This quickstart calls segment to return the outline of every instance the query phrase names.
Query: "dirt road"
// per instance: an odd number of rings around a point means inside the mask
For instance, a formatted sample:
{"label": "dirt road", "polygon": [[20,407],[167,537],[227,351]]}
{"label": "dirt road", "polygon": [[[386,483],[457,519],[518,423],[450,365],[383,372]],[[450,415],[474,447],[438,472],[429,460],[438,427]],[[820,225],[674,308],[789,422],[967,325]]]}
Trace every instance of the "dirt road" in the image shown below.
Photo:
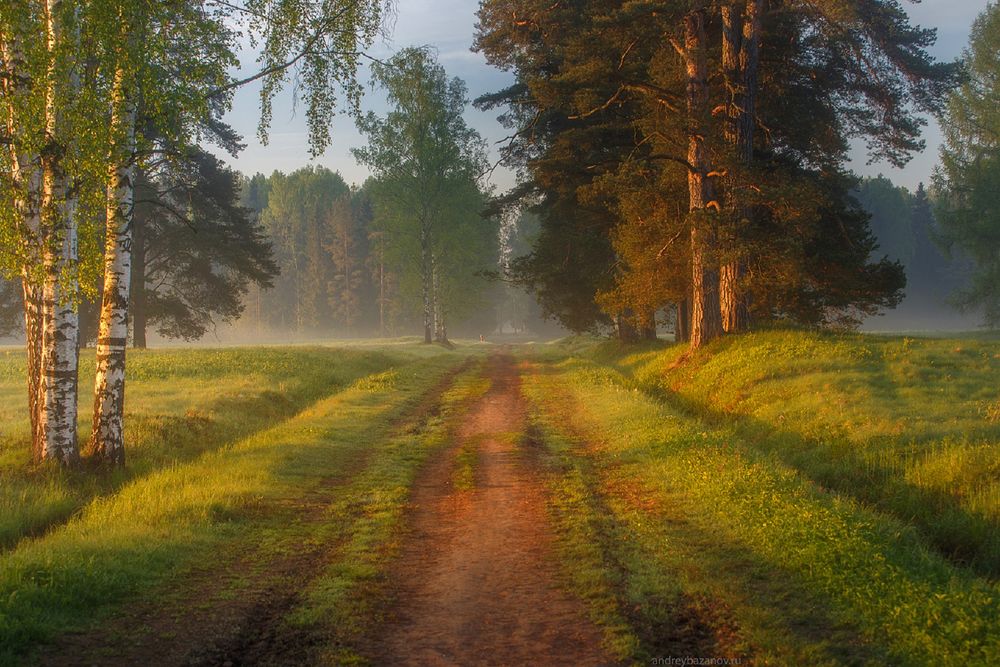
{"label": "dirt road", "polygon": [[[557,568],[545,507],[545,493],[539,474],[518,450],[518,435],[524,432],[526,413],[514,360],[505,354],[491,358],[487,372],[492,385],[488,393],[471,406],[452,448],[427,467],[413,491],[412,510],[402,552],[390,578],[394,594],[388,622],[377,631],[373,659],[374,664],[435,665],[605,665],[614,663],[600,648],[601,632],[587,618],[583,603],[557,588]],[[473,489],[455,488],[457,453],[476,448]]]}

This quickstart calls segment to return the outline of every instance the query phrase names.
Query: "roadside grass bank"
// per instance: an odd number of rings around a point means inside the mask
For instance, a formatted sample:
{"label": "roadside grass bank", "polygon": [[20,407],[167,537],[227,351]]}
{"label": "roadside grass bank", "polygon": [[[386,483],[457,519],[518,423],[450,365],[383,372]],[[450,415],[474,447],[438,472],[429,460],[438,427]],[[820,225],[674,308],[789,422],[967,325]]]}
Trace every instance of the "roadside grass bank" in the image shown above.
{"label": "roadside grass bank", "polygon": [[712,424],[735,426],[741,438],[760,451],[772,454],[816,484],[910,523],[945,557],[995,580],[1000,573],[1000,345],[994,341],[966,339],[949,340],[783,331],[769,331],[721,340],[678,364],[684,349],[680,346],[628,353],[607,345],[596,348],[594,359],[618,367],[644,391]]}
{"label": "roadside grass bank", "polygon": [[[21,538],[37,536],[75,515],[93,498],[106,495],[151,472],[196,458],[287,419],[315,401],[339,391],[358,378],[402,364],[428,353],[414,348],[391,350],[368,349],[364,351],[314,347],[130,350],[126,420],[127,466],[126,470],[96,471],[89,469],[68,472],[51,466],[32,467],[29,452],[30,431],[26,406],[23,352],[0,353],[0,482],[0,549],[12,548]],[[84,447],[90,435],[90,393],[81,391],[79,438]],[[94,355],[85,353],[81,362],[81,389],[93,385]]]}
{"label": "roadside grass bank", "polygon": [[552,515],[559,534],[564,566],[575,591],[590,603],[592,615],[606,630],[608,646],[622,657],[640,662],[667,657],[739,657],[765,664],[899,664],[903,665],[996,664],[1000,659],[1000,593],[996,585],[942,558],[913,528],[850,497],[820,488],[782,458],[747,440],[733,425],[699,418],[640,389],[640,384],[593,358],[538,356],[523,385],[535,409],[533,438],[549,462]]}
{"label": "roadside grass bank", "polygon": [[[359,472],[379,457],[379,448],[398,420],[446,373],[460,363],[464,355],[440,355],[407,363],[405,358],[360,355],[352,369],[360,377],[349,383],[342,367],[337,375],[319,369],[340,381],[328,390],[331,394],[271,428],[259,431],[241,440],[168,465],[123,483],[116,492],[91,500],[73,519],[38,538],[24,540],[0,557],[0,663],[12,662],[33,648],[73,631],[92,631],[120,605],[137,605],[185,569],[217,561],[224,568],[227,553],[295,549],[282,536],[327,539],[323,522],[315,523],[315,536],[296,534],[303,526],[293,520],[304,502],[333,493],[331,524],[341,520],[335,501],[345,472]],[[322,355],[303,362],[303,370],[339,358]],[[396,363],[397,367],[365,374],[366,364],[384,368]],[[383,489],[369,488],[368,492],[376,497]],[[218,366],[228,372],[229,360]]]}

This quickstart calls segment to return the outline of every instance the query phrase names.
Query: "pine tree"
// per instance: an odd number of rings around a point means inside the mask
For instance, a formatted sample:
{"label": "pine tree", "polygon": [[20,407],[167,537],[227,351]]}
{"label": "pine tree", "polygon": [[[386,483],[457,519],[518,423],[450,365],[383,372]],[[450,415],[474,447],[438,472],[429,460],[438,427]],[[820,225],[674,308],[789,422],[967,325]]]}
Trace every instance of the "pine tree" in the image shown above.
{"label": "pine tree", "polygon": [[[862,248],[870,240],[862,222],[856,226],[842,175],[848,137],[867,137],[873,155],[899,163],[920,146],[918,111],[935,111],[957,72],[953,66],[936,64],[924,51],[934,38],[933,32],[911,27],[895,2],[729,2],[725,3],[589,2],[572,6],[529,0],[499,0],[483,3],[477,46],[493,64],[515,71],[518,83],[481,103],[511,106],[504,118],[514,131],[508,159],[523,171],[520,192],[538,198],[593,201],[593,190],[604,190],[608,223],[592,230],[624,243],[642,237],[617,228],[668,219],[666,212],[627,219],[615,200],[632,201],[643,184],[672,193],[679,177],[687,180],[686,225],[690,239],[688,298],[679,301],[695,347],[721,332],[720,269],[732,266],[732,283],[751,297],[732,294],[728,318],[747,305],[764,317],[804,316],[808,321],[855,321],[848,313],[894,302],[899,283],[891,265],[867,265],[867,254],[846,252],[834,231],[851,230],[842,241]],[[605,306],[619,319],[638,296],[673,291],[650,289],[651,281],[641,271],[666,269],[661,261],[622,257],[627,251],[614,253],[590,272],[613,276],[620,290],[603,290]],[[816,295],[812,305],[767,297],[769,292],[804,295],[827,281],[808,272],[825,270],[816,254],[826,252],[839,269],[882,278],[867,290],[855,291],[855,303],[843,303],[843,291]],[[552,169],[563,141],[585,147],[588,136],[603,131],[607,139],[591,155],[578,148],[572,169]],[[665,236],[648,248],[674,247],[674,225],[660,226]],[[850,217],[850,225],[828,217],[834,210]],[[650,319],[648,314],[631,312],[631,318]],[[780,302],[791,310],[773,309]]]}

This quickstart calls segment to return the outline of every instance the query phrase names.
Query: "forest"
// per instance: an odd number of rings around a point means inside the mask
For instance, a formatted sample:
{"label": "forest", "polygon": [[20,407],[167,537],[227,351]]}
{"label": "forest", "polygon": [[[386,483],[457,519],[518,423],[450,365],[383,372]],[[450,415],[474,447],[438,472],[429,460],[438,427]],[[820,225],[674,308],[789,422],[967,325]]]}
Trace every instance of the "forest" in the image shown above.
{"label": "forest", "polygon": [[992,664],[1000,660],[1000,343],[1000,5],[985,0],[959,13],[906,0],[450,0],[439,7],[416,0],[8,0],[0,6],[0,581],[0,664],[901,664]]}

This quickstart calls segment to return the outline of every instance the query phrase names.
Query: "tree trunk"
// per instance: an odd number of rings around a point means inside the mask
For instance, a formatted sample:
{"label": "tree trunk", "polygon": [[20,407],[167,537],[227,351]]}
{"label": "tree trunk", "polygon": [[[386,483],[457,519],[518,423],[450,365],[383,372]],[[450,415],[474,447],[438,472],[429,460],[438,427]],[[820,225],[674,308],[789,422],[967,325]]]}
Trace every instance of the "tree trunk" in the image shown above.
{"label": "tree trunk", "polygon": [[116,74],[112,103],[111,127],[115,137],[112,146],[107,201],[103,292],[99,328],[96,346],[96,369],[94,393],[94,412],[90,450],[92,455],[103,462],[124,467],[125,455],[123,426],[127,342],[132,253],[132,228],[135,174],[135,134],[136,108],[125,89],[124,74],[120,69]]}
{"label": "tree trunk", "polygon": [[714,178],[709,176],[704,138],[706,134],[706,121],[709,116],[705,22],[705,9],[691,11],[685,18],[684,54],[687,77],[687,100],[689,123],[688,177],[690,205],[692,265],[691,346],[696,349],[721,335],[722,329],[719,300],[719,272],[717,266],[717,216],[711,209],[718,209],[714,189]]}
{"label": "tree trunk", "polygon": [[424,340],[425,344],[433,343],[433,263],[429,225],[425,220],[421,222],[420,238],[422,265],[422,286],[423,308]]}
{"label": "tree trunk", "polygon": [[52,460],[64,465],[74,465],[80,461],[76,435],[78,384],[78,344],[79,322],[76,310],[77,287],[75,278],[64,276],[64,270],[75,265],[77,241],[74,204],[68,198],[68,188],[58,164],[44,165],[43,204],[43,226],[51,236],[43,255],[45,274],[42,302],[42,340],[40,360],[39,415],[39,445],[43,460]]}
{"label": "tree trunk", "polygon": [[386,334],[385,311],[385,284],[384,241],[380,236],[379,265],[379,336],[384,338]]}
{"label": "tree trunk", "polygon": [[633,343],[638,341],[639,337],[636,328],[630,320],[628,316],[622,313],[619,313],[614,316],[614,324],[617,338],[623,343]]}
{"label": "tree trunk", "polygon": [[443,305],[441,296],[440,279],[439,262],[435,259],[432,273],[433,279],[432,283],[433,289],[433,306],[434,336],[436,342],[443,343],[447,343],[447,337]]}
{"label": "tree trunk", "polygon": [[22,275],[22,287],[25,327],[27,374],[28,400],[32,439],[32,460],[39,463],[43,456],[42,441],[40,435],[40,407],[42,332],[43,328],[42,311],[42,294],[39,288],[31,283],[31,279],[25,271]]}
{"label": "tree trunk", "polygon": [[[727,211],[734,222],[751,219],[752,210],[742,199],[739,192],[745,192],[747,185],[745,181],[753,160],[753,146],[761,22],[764,0],[747,0],[741,27],[736,25],[735,14],[731,6],[723,6],[723,67],[729,93],[727,138],[732,146],[737,167],[727,179]],[[721,269],[720,282],[720,306],[724,331],[730,333],[746,331],[750,325],[748,296],[745,289],[745,264],[740,255],[740,236],[737,228],[731,236],[734,247],[730,249],[732,257]]]}
{"label": "tree trunk", "polygon": [[641,340],[648,341],[654,341],[658,339],[657,328],[655,324],[650,325],[646,325],[641,328],[640,335]]}
{"label": "tree trunk", "polygon": [[133,213],[132,222],[132,261],[130,275],[130,288],[129,293],[132,318],[132,325],[133,347],[137,349],[145,349],[147,345],[147,323],[145,273],[146,244],[142,218]]}
{"label": "tree trunk", "polygon": [[[77,228],[75,196],[61,160],[67,148],[61,143],[67,134],[57,110],[58,66],[59,52],[67,46],[66,26],[62,24],[59,0],[46,0],[45,12],[47,47],[49,62],[46,78],[45,119],[46,146],[42,152],[41,165],[42,171],[40,221],[44,274],[42,321],[42,339],[39,399],[39,434],[43,460],[51,460],[67,466],[77,465],[79,459],[76,434],[77,419],[79,319],[77,314],[78,284],[73,272],[77,263]],[[78,79],[71,68],[70,90],[79,88]]]}
{"label": "tree trunk", "polygon": [[[8,148],[17,219],[18,233],[22,240],[21,275],[26,352],[26,366],[32,461],[38,464],[44,456],[40,428],[41,418],[40,409],[42,336],[43,326],[43,295],[36,271],[41,263],[39,194],[41,186],[40,167],[36,159],[30,159],[21,152],[17,138],[24,129],[16,118],[15,107],[11,103],[6,120],[6,133],[9,139]],[[18,39],[0,39],[0,57],[11,67],[23,59]],[[12,102],[28,87],[15,84],[15,77],[1,77],[0,88]]]}
{"label": "tree trunk", "polygon": [[739,259],[725,263],[720,269],[720,308],[723,328],[726,333],[740,333],[749,329],[749,311],[746,294],[743,284],[745,278],[743,264]]}
{"label": "tree trunk", "polygon": [[690,309],[688,301],[685,299],[676,304],[675,315],[675,342],[682,343],[689,342],[690,338]]}
{"label": "tree trunk", "polygon": [[746,13],[743,26],[743,37],[740,55],[740,66],[743,82],[743,107],[739,125],[739,144],[744,164],[748,166],[752,164],[759,72],[759,51],[762,27],[761,26],[763,13],[766,9],[766,0],[747,0]]}

